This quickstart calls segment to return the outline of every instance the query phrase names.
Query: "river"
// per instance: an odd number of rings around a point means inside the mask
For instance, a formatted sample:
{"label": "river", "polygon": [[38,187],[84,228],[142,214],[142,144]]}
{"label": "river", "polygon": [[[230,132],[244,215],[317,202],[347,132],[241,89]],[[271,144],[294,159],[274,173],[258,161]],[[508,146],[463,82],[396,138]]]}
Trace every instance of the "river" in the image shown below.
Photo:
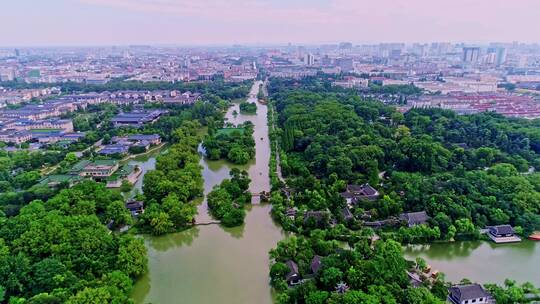
{"label": "river", "polygon": [[540,243],[526,240],[519,243],[505,244],[496,244],[486,241],[469,241],[446,243],[438,243],[427,245],[411,245],[404,247],[404,252],[407,259],[413,260],[418,256],[424,258],[434,269],[445,273],[446,279],[455,283],[466,277],[474,282],[483,283],[503,283],[506,278],[512,279],[522,283],[529,281],[535,285],[540,287]]}
{"label": "river", "polygon": [[[215,303],[232,304],[255,303],[268,304],[272,303],[272,297],[268,274],[269,257],[268,252],[284,235],[282,231],[272,220],[269,213],[272,206],[265,204],[259,204],[258,199],[254,199],[254,204],[248,207],[244,225],[233,228],[225,228],[218,225],[198,226],[185,231],[160,237],[144,236],[149,258],[149,272],[137,281],[132,296],[136,303],[154,303],[158,304],[177,303]],[[257,103],[257,115],[232,114],[235,110],[239,113],[238,104],[233,105],[227,112],[226,117],[229,122],[236,124],[249,120],[254,123],[254,136],[256,144],[256,158],[244,166],[237,166],[224,161],[211,161],[202,157],[200,163],[203,168],[204,186],[205,195],[216,185],[228,176],[229,170],[234,167],[248,170],[251,180],[250,191],[256,193],[270,190],[268,166],[270,151],[267,120],[267,106]],[[211,219],[208,213],[206,201],[204,198],[198,208],[197,222],[203,222]],[[260,81],[252,86],[249,101],[255,103]]]}

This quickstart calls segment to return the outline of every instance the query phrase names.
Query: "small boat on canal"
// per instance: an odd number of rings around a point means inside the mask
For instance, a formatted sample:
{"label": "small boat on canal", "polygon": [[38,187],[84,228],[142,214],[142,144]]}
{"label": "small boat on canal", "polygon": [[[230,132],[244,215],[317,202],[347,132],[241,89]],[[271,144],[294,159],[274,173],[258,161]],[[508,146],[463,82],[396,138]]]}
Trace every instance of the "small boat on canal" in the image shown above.
{"label": "small boat on canal", "polygon": [[540,231],[536,231],[528,237],[530,238],[528,239],[535,241],[540,241]]}

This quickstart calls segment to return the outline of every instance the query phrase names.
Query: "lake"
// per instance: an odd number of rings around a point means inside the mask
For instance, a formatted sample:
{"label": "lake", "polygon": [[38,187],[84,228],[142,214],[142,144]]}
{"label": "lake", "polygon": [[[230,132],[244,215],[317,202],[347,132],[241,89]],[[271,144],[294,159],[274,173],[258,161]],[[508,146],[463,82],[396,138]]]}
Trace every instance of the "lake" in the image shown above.
{"label": "lake", "polygon": [[429,245],[409,245],[404,247],[405,258],[412,260],[419,256],[425,259],[434,269],[445,273],[446,279],[455,283],[466,277],[474,282],[483,283],[503,283],[507,277],[522,283],[528,281],[540,287],[540,243],[526,240],[519,243],[503,244],[496,244],[486,241],[469,241],[446,243],[437,243]]}

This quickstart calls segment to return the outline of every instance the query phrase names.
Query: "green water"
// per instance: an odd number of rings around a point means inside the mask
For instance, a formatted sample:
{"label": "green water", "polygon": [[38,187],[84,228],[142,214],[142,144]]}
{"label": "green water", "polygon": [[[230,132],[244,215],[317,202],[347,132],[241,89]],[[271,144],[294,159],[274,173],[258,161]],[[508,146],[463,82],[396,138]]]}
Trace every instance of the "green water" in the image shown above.
{"label": "green water", "polygon": [[503,283],[507,277],[522,283],[528,281],[540,287],[540,243],[526,240],[519,243],[505,244],[496,244],[486,241],[475,241],[433,244],[429,245],[412,245],[404,247],[405,257],[412,260],[419,256],[425,259],[434,269],[445,273],[447,281],[459,282],[463,277],[479,283]]}
{"label": "green water", "polygon": [[154,170],[156,165],[156,157],[160,154],[165,152],[166,150],[165,146],[162,147],[150,153],[135,157],[126,161],[121,162],[121,165],[128,164],[134,166],[138,166],[142,171],[142,172],[137,181],[133,186],[132,190],[127,194],[128,197],[132,197],[136,195],[136,193],[142,193],[142,188],[144,176],[149,170]]}
{"label": "green water", "polygon": [[[144,236],[149,258],[149,272],[136,283],[132,296],[136,303],[152,303],[156,304],[179,303],[220,303],[227,304],[272,303],[272,297],[268,275],[269,252],[284,235],[281,230],[272,220],[269,214],[271,207],[254,200],[254,205],[249,208],[244,226],[227,229],[218,225],[199,226],[183,232],[160,237]],[[255,125],[254,137],[256,141],[256,159],[244,166],[234,166],[224,161],[212,161],[202,158],[205,194],[227,177],[232,166],[248,170],[251,178],[250,191],[255,192],[266,191],[270,189],[268,174],[268,165],[270,152],[266,114],[266,106],[258,104],[257,115],[232,115],[233,109],[238,112],[238,105],[233,106],[227,113],[228,121],[237,124],[250,119]],[[208,212],[206,202],[204,199],[198,207],[197,222],[204,222],[211,219]],[[252,93],[258,89],[258,82],[252,87]]]}

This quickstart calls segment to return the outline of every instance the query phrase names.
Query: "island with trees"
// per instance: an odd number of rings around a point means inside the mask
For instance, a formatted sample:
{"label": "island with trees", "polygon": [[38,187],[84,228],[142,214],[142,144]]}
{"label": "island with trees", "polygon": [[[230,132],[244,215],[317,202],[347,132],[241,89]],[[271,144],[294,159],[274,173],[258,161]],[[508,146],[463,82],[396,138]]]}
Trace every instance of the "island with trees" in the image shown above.
{"label": "island with trees", "polygon": [[207,157],[212,160],[225,159],[235,164],[245,164],[255,156],[255,142],[253,138],[253,124],[249,121],[246,122],[235,127],[227,127],[215,130],[209,130],[209,134],[203,142]]}
{"label": "island with trees", "polygon": [[240,113],[245,114],[256,114],[257,110],[257,105],[255,104],[257,103],[244,101],[239,104]]}
{"label": "island with trees", "polygon": [[245,216],[244,206],[251,203],[251,195],[248,191],[250,180],[247,172],[235,168],[230,171],[230,179],[226,179],[221,182],[221,184],[214,187],[207,197],[208,206],[211,214],[213,217],[221,221],[224,226],[229,227],[237,226],[243,224]]}

